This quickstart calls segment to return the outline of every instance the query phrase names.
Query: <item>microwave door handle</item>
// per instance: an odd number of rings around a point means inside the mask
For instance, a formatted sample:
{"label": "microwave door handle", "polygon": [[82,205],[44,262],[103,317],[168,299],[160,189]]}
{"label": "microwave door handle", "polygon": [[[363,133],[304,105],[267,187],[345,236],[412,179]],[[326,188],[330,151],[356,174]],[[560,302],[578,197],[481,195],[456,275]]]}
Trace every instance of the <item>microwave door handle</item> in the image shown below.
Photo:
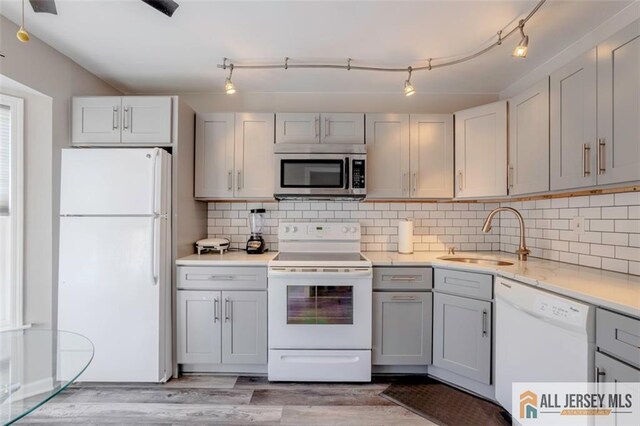
{"label": "microwave door handle", "polygon": [[345,158],[345,182],[344,187],[345,189],[349,189],[350,187],[350,178],[349,180],[350,175],[349,170],[350,169],[349,164],[350,160],[349,158]]}

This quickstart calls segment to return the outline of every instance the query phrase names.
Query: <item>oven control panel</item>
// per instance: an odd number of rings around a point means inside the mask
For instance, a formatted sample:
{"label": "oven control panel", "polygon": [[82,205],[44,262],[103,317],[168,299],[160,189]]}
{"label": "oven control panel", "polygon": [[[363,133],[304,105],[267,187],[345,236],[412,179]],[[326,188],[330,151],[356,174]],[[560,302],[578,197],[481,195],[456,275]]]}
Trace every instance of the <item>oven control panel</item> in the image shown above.
{"label": "oven control panel", "polygon": [[365,181],[365,172],[366,168],[364,159],[352,159],[352,189],[365,189],[366,186]]}
{"label": "oven control panel", "polygon": [[334,223],[302,222],[294,223],[280,223],[278,233],[280,240],[359,240],[361,233],[360,224],[356,222],[350,223]]}

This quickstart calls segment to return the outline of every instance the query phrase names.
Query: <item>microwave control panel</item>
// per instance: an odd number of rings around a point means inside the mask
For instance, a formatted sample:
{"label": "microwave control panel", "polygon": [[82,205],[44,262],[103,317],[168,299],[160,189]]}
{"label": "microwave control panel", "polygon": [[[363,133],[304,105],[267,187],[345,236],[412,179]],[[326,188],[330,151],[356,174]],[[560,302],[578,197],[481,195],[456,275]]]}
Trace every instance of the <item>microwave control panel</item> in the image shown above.
{"label": "microwave control panel", "polygon": [[352,189],[365,189],[365,159],[353,159],[352,162]]}

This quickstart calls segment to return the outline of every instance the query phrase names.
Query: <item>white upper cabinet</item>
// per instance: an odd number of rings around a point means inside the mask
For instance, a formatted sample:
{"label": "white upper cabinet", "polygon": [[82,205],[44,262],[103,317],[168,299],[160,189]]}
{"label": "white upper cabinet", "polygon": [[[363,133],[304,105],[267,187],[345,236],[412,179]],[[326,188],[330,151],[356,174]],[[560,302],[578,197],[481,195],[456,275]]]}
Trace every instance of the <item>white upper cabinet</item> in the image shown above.
{"label": "white upper cabinet", "polygon": [[274,113],[237,113],[235,119],[235,193],[235,197],[246,198],[273,198],[274,168],[273,156],[274,140]]}
{"label": "white upper cabinet", "polygon": [[365,144],[365,115],[362,113],[322,113],[320,119],[321,123],[321,143],[336,144]]}
{"label": "white upper cabinet", "polygon": [[461,198],[493,196],[503,196],[507,194],[507,101],[501,101],[469,109],[455,113],[455,145],[456,197]]}
{"label": "white upper cabinet", "polygon": [[77,144],[95,143],[104,144],[119,144],[121,141],[121,122],[122,118],[121,103],[121,97],[108,97],[74,97],[72,100],[72,143]]}
{"label": "white upper cabinet", "polygon": [[567,189],[596,185],[596,159],[595,152],[597,148],[596,125],[597,121],[596,102],[596,49],[593,49],[551,74],[550,85],[550,186],[552,190]]}
{"label": "white upper cabinet", "polygon": [[123,115],[122,134],[122,143],[138,144],[145,144],[149,143],[158,144],[171,144],[171,97],[143,96],[129,96],[122,98],[122,111]]}
{"label": "white upper cabinet", "polygon": [[640,180],[640,21],[636,21],[597,46],[597,54],[598,150],[597,178],[598,184],[606,184]]}
{"label": "white upper cabinet", "polygon": [[229,198],[234,196],[234,156],[235,122],[233,113],[198,114],[196,118],[195,196],[201,198]]}
{"label": "white upper cabinet", "polygon": [[509,194],[514,195],[549,191],[549,79],[546,78],[534,86],[509,100],[509,151],[508,174]]}
{"label": "white upper cabinet", "polygon": [[368,168],[367,197],[373,199],[378,198],[389,199],[409,197],[410,157],[409,114],[367,114],[367,154]]}
{"label": "white upper cabinet", "polygon": [[449,198],[453,196],[453,116],[448,114],[440,115],[430,115],[426,114],[416,115],[411,114],[410,118],[411,174],[411,196],[415,198]]}
{"label": "white upper cabinet", "polygon": [[273,198],[273,173],[274,113],[216,113],[198,115],[196,121],[195,196],[199,198],[217,199],[242,198]]}
{"label": "white upper cabinet", "polygon": [[398,114],[367,114],[367,137],[368,181],[368,198],[379,199],[423,198],[444,198],[451,197],[453,193],[453,116],[420,114],[416,115]]}
{"label": "white upper cabinet", "polygon": [[276,113],[276,143],[320,143],[320,113]]}
{"label": "white upper cabinet", "polygon": [[172,141],[172,98],[167,96],[129,96],[125,97],[73,97],[72,102],[72,144],[85,145],[103,145],[120,144],[145,145],[170,145]]}

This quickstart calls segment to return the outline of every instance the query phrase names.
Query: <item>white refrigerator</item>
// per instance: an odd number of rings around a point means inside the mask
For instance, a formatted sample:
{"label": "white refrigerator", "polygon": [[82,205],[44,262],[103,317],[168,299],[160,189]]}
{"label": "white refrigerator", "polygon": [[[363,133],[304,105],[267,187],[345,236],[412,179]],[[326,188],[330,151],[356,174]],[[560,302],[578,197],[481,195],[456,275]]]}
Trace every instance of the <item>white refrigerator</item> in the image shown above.
{"label": "white refrigerator", "polygon": [[92,341],[95,348],[94,359],[78,380],[82,381],[163,382],[170,378],[172,369],[171,346],[171,155],[161,149],[64,149],[62,153],[60,218],[60,246],[58,300],[58,329],[80,333]]}

